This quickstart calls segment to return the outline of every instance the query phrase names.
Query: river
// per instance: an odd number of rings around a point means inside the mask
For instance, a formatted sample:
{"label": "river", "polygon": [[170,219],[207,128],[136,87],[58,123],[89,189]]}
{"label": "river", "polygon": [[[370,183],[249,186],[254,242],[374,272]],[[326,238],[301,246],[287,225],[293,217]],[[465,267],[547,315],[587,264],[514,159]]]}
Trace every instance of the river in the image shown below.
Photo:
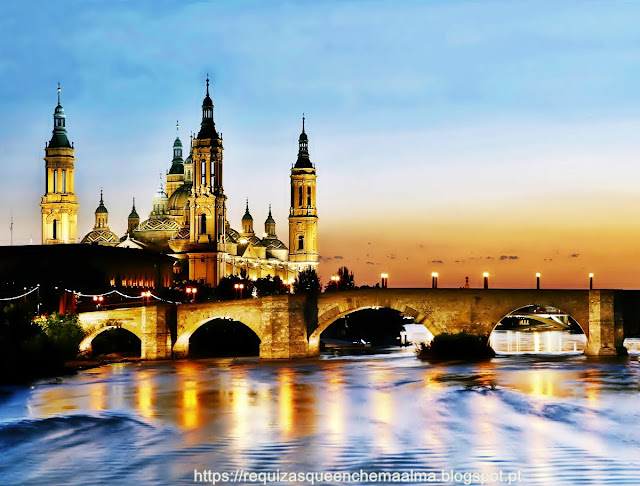
{"label": "river", "polygon": [[[442,484],[480,484],[471,477],[459,475],[457,482],[443,481],[443,473],[520,473],[514,485],[640,485],[640,367],[637,355],[615,360],[589,359],[581,355],[502,355],[484,364],[431,364],[418,360],[409,347],[384,354],[357,356],[332,356],[288,362],[217,359],[112,364],[80,372],[57,383],[44,380],[29,387],[17,387],[0,396],[0,485],[187,485],[204,472],[301,472],[430,472]],[[346,484],[342,481],[316,481],[316,484]],[[312,484],[301,481],[277,484]],[[410,484],[431,484],[415,480]]]}

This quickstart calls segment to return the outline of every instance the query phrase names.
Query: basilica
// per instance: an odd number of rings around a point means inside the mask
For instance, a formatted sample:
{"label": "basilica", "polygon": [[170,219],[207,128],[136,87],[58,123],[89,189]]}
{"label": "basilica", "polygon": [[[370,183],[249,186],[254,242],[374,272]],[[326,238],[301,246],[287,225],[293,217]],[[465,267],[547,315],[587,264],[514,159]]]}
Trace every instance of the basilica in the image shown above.
{"label": "basilica", "polygon": [[[291,200],[288,225],[288,245],[279,239],[270,207],[261,237],[256,234],[248,203],[238,231],[227,218],[227,198],[223,184],[223,141],[216,128],[213,115],[213,103],[209,93],[209,79],[207,79],[205,96],[202,105],[202,122],[197,136],[191,136],[187,158],[183,158],[183,144],[177,134],[173,146],[173,157],[165,181],[161,181],[153,198],[152,212],[142,221],[135,208],[135,198],[127,222],[127,233],[120,237],[110,230],[107,210],[101,190],[93,230],[82,238],[81,243],[85,244],[134,249],[166,255],[174,258],[175,279],[195,281],[215,287],[224,276],[237,275],[253,279],[278,275],[284,282],[292,282],[301,270],[318,265],[316,189],[316,170],[310,160],[303,116],[297,159],[290,172]],[[77,223],[78,203],[74,191],[74,148],[67,138],[65,113],[60,101],[60,88],[58,88],[58,104],[55,110],[53,135],[45,150],[46,193],[41,201],[43,245],[77,243]]]}

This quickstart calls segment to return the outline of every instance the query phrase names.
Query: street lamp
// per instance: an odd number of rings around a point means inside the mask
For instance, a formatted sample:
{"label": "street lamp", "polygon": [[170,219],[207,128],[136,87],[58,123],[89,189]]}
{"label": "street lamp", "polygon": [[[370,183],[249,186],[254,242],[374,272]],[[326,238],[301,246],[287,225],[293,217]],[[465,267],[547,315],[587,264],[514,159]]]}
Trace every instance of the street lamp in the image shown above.
{"label": "street lamp", "polygon": [[104,297],[102,296],[95,296],[94,295],[93,300],[96,305],[96,309],[99,309],[102,304],[104,300]]}
{"label": "street lamp", "polygon": [[332,283],[336,290],[338,290],[339,286],[340,277],[336,275],[332,275],[331,278]]}
{"label": "street lamp", "polygon": [[151,295],[151,292],[149,291],[145,291],[141,292],[141,297],[143,301],[143,303],[145,306],[147,302]]}
{"label": "street lamp", "polygon": [[594,273],[589,273],[589,280],[590,278],[589,289],[592,290],[593,290],[593,281]]}
{"label": "street lamp", "polygon": [[540,288],[540,279],[541,275],[540,273],[536,273],[536,289],[539,290]]}
{"label": "street lamp", "polygon": [[381,287],[384,289],[386,289],[388,284],[388,274],[386,273],[382,273],[381,276]]}
{"label": "street lamp", "polygon": [[432,279],[432,288],[436,289],[437,287],[438,289],[438,278],[439,274],[437,272],[433,272],[431,273]]}
{"label": "street lamp", "polygon": [[240,283],[241,284],[236,283],[234,286],[234,287],[236,291],[236,295],[237,297],[239,291],[239,296],[241,300],[242,298],[242,291],[244,288],[244,284]]}
{"label": "street lamp", "polygon": [[187,298],[188,302],[189,300],[193,303],[195,301],[195,297],[198,290],[196,287],[186,287],[185,291],[187,294]]}
{"label": "street lamp", "polygon": [[484,289],[488,289],[489,279],[489,274],[488,272],[484,272],[483,274],[484,282]]}

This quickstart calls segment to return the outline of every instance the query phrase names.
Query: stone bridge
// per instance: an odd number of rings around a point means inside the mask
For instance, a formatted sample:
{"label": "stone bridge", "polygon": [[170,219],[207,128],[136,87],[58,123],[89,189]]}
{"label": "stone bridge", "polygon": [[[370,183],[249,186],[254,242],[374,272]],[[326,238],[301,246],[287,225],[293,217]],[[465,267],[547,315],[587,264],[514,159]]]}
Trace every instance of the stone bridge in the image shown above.
{"label": "stone bridge", "polygon": [[190,338],[197,329],[213,319],[227,319],[244,323],[260,338],[260,357],[266,359],[283,359],[307,357],[319,354],[320,334],[337,320],[353,312],[368,308],[391,308],[413,318],[435,335],[445,332],[457,332],[465,330],[472,333],[489,334],[504,316],[524,306],[533,305],[553,306],[571,315],[583,329],[587,337],[586,355],[616,355],[616,350],[622,347],[626,329],[636,331],[640,322],[640,291],[602,290],[402,289],[363,289],[340,292],[326,293],[311,297],[292,295],[172,306],[166,304],[82,313],[79,317],[83,326],[89,333],[81,345],[82,350],[90,350],[93,338],[106,329],[121,327],[130,331],[141,339],[143,359],[158,359],[188,355]]}

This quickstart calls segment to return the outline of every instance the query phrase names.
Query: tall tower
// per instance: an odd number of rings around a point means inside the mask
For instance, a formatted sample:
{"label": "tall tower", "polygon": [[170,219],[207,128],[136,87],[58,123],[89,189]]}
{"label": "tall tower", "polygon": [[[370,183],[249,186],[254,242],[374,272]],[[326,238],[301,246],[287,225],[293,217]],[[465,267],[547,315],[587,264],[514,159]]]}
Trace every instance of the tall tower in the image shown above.
{"label": "tall tower", "polygon": [[318,220],[316,202],[316,169],[310,161],[308,149],[308,138],[305,132],[305,119],[303,115],[302,132],[299,138],[299,149],[297,161],[291,171],[291,204],[289,218],[289,261],[301,264],[300,267],[311,266],[316,266],[318,261],[317,230]]}
{"label": "tall tower", "polygon": [[45,194],[41,199],[42,227],[42,244],[52,244],[77,243],[77,217],[78,203],[74,191],[74,146],[68,141],[65,123],[66,117],[60,101],[61,88],[58,83],[58,104],[54,112],[54,125],[52,137],[45,149]]}
{"label": "tall tower", "polygon": [[222,138],[217,133],[213,117],[213,104],[209,94],[209,80],[207,77],[207,90],[202,106],[202,118],[201,127],[197,137],[193,141],[192,157],[193,163],[193,182],[192,193],[190,197],[190,239],[192,243],[208,244],[216,250],[224,250],[226,210],[226,197],[224,193],[222,179],[223,155],[223,147]]}

